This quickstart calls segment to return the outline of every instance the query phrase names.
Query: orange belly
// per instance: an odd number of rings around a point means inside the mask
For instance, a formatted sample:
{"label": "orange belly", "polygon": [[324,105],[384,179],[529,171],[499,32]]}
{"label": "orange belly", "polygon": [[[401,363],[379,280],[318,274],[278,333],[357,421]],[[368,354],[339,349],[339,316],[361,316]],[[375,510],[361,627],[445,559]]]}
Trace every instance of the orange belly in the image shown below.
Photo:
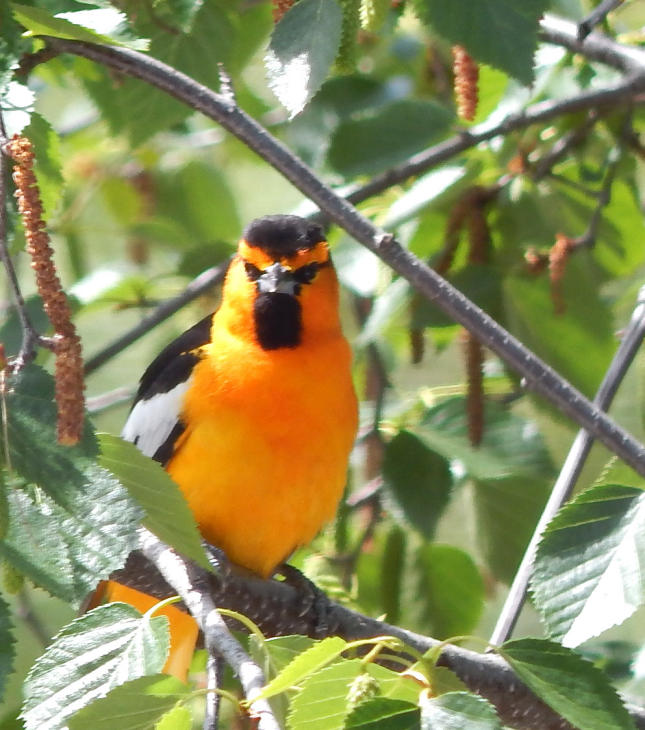
{"label": "orange belly", "polygon": [[357,426],[357,406],[350,375],[350,352],[345,339],[338,337],[303,351],[298,348],[264,352],[233,340],[223,349],[221,341],[196,367],[184,411],[185,422],[189,424],[167,469],[182,489],[206,540],[223,549],[231,561],[267,578],[299,546],[310,541],[325,522],[332,518],[345,486],[347,463]]}

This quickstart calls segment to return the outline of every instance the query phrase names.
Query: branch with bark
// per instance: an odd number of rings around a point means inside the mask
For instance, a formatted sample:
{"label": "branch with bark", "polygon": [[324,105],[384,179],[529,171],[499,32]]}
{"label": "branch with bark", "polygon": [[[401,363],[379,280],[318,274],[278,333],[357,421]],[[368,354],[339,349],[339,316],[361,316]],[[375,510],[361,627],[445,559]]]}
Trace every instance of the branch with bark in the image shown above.
{"label": "branch with bark", "polygon": [[[393,636],[421,653],[440,645],[439,641],[371,618],[323,597],[313,605],[310,600],[303,603],[303,595],[287,583],[241,576],[229,571],[223,580],[182,558],[148,534],[145,538],[144,556],[141,552],[132,553],[123,569],[112,574],[111,578],[161,599],[176,594],[180,595],[192,612],[196,611],[200,624],[209,626],[206,620],[214,606],[242,613],[253,621],[266,636],[279,636],[297,633],[317,638],[320,612],[324,614],[328,635],[337,635],[349,641],[380,636]],[[453,645],[443,646],[439,664],[450,669],[473,691],[488,699],[495,707],[503,723],[520,730],[572,730],[572,726],[541,701],[521,682],[503,659],[495,654],[481,654]],[[645,729],[645,709],[629,708],[636,727]],[[217,639],[206,636],[206,642],[222,650]],[[252,697],[253,688],[249,687],[246,695]]]}

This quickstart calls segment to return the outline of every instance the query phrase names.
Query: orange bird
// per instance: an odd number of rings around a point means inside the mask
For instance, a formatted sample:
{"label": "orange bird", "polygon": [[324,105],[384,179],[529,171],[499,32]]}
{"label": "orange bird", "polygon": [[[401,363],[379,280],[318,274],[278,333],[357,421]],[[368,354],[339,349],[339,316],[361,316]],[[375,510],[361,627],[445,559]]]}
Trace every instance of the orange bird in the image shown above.
{"label": "orange bird", "polygon": [[[274,215],[255,220],[246,229],[225,278],[220,307],[165,348],[145,371],[122,436],[163,465],[182,490],[206,541],[224,550],[231,562],[267,579],[295,550],[310,541],[334,515],[346,481],[347,465],[357,426],[357,404],[351,377],[351,350],[341,330],[337,279],[322,228],[294,215]],[[172,606],[164,610],[170,620],[171,648],[165,671],[185,678],[198,631],[193,619]],[[153,598],[109,580],[101,588],[102,598],[125,601],[145,611],[156,602]]]}

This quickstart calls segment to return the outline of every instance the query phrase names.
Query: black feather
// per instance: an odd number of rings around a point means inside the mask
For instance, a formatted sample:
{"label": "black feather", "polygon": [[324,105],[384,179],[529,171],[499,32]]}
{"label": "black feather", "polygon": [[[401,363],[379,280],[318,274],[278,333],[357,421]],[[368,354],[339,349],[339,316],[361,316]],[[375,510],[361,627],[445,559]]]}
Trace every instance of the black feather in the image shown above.
{"label": "black feather", "polygon": [[293,255],[298,251],[312,248],[318,243],[325,240],[325,235],[321,226],[300,217],[292,215],[271,215],[254,220],[244,231],[243,238],[249,245],[260,248],[276,259]]}
{"label": "black feather", "polygon": [[295,347],[300,343],[302,326],[301,305],[297,298],[288,294],[278,293],[262,293],[257,295],[254,304],[254,316],[256,337],[261,347],[265,350],[272,350],[285,347]]}
{"label": "black feather", "polygon": [[142,399],[147,399],[158,393],[167,392],[188,378],[200,356],[194,351],[208,343],[210,339],[210,331],[213,317],[212,313],[187,330],[162,350],[146,369],[140,381],[134,404]]}

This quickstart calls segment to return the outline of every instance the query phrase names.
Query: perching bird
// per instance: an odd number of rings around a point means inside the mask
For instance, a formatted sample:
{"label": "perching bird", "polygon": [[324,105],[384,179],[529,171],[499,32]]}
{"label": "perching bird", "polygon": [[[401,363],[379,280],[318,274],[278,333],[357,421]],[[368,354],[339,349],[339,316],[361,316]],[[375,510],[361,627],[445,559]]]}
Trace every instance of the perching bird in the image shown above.
{"label": "perching bird", "polygon": [[[335,512],[345,484],[348,459],[357,427],[357,405],[350,372],[351,352],[340,326],[338,283],[322,228],[297,216],[277,215],[256,219],[246,229],[225,278],[220,307],[165,348],[145,371],[122,436],[163,465],[183,491],[205,540],[222,549],[231,562],[267,579],[298,547],[308,543]],[[171,607],[171,654],[166,670],[184,677],[198,629],[191,624],[192,640],[182,650],[179,623],[193,620]],[[156,601],[111,581],[104,584],[103,593],[110,600],[124,600],[144,611]]]}

